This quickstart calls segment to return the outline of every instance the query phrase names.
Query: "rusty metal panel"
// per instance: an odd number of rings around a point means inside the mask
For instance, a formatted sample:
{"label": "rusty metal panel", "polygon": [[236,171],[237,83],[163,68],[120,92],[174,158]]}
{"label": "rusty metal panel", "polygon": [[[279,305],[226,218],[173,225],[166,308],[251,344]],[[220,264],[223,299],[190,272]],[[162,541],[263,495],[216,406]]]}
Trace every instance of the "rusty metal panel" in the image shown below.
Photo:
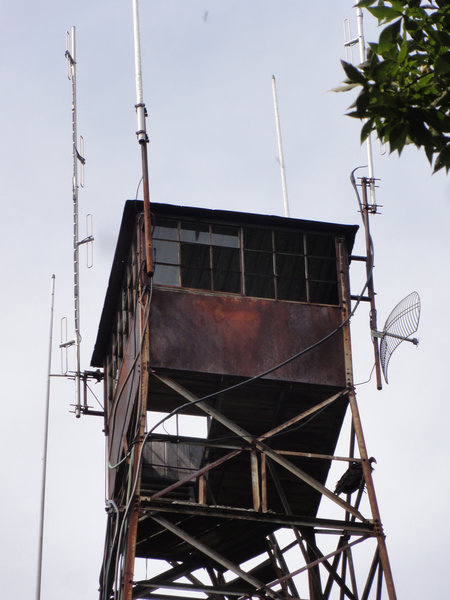
{"label": "rusty metal panel", "polygon": [[[313,344],[330,333],[339,325],[341,318],[341,307],[314,305],[244,297],[192,292],[184,290],[171,290],[154,287],[150,319],[152,367],[197,372],[249,377],[259,374]],[[342,336],[340,331],[329,340],[298,359],[270,374],[270,379],[345,387],[345,371]]]}
{"label": "rusty metal panel", "polygon": [[[118,380],[114,394],[114,397],[108,420],[108,427],[109,435],[108,439],[109,449],[108,455],[110,464],[114,465],[118,463],[122,457],[123,445],[123,436],[127,433],[139,386],[139,373],[134,364],[136,349],[136,339],[139,339],[139,319],[135,316],[131,319],[130,326],[130,334],[128,338],[122,362],[120,368]],[[108,471],[109,492],[113,494],[115,479],[117,472],[117,468],[109,468]]]}

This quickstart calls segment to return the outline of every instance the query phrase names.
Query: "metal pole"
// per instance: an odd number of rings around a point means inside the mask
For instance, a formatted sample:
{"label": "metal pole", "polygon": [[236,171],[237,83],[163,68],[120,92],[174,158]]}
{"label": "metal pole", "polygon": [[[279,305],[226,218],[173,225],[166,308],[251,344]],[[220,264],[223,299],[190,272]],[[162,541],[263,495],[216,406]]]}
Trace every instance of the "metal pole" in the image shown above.
{"label": "metal pole", "polygon": [[[375,199],[375,182],[373,162],[373,153],[372,149],[371,136],[369,135],[366,141],[367,152],[368,168],[370,183],[370,202],[373,207],[376,204]],[[357,15],[358,43],[360,58],[360,63],[364,63],[366,60],[366,51],[363,28],[363,13],[361,7],[356,7]]]}
{"label": "metal pole", "polygon": [[[389,600],[397,600],[393,577],[390,565],[384,533],[382,527],[381,519],[374,487],[370,465],[358,407],[354,390],[352,361],[351,354],[350,325],[348,321],[343,329],[344,352],[347,386],[350,390],[348,397],[352,416],[352,423],[361,459],[366,488],[376,533],[379,553]],[[341,279],[342,293],[342,318],[347,319],[349,312],[349,285],[348,276]],[[339,245],[339,268],[342,273],[348,273],[348,266],[345,262],[345,252],[342,240]]]}
{"label": "metal pole", "polygon": [[279,114],[277,97],[276,82],[274,74],[272,80],[273,98],[276,124],[279,155],[281,174],[283,196],[285,217],[290,217],[289,209],[287,189],[286,180],[284,160],[282,147],[281,132]]}
{"label": "metal pole", "polygon": [[78,151],[77,146],[78,141],[77,136],[77,109],[76,86],[76,51],[75,28],[73,25],[69,36],[68,33],[66,56],[68,60],[69,68],[69,77],[72,82],[72,138],[73,160],[72,194],[73,200],[73,260],[74,282],[74,341],[76,358],[75,381],[75,414],[78,419],[81,414],[81,387],[80,374],[81,368],[80,345],[81,341],[80,326],[79,278],[79,222],[78,199],[78,160],[84,164],[84,159]]}
{"label": "metal pole", "polygon": [[141,60],[139,23],[138,0],[133,0],[133,15],[134,37],[136,92],[136,107],[138,129],[136,133],[141,149],[142,172],[144,203],[145,252],[146,262],[146,271],[149,276],[152,276],[154,271],[153,262],[151,227],[151,218],[149,188],[148,163],[147,149],[148,139],[146,128],[146,110],[143,98],[143,92]]}
{"label": "metal pole", "polygon": [[36,600],[40,600],[41,594],[42,567],[43,547],[43,536],[44,526],[45,504],[46,480],[47,454],[48,442],[49,407],[50,397],[51,365],[53,329],[54,304],[55,284],[55,275],[52,275],[51,284],[51,297],[50,320],[49,346],[48,355],[47,385],[46,396],[46,402],[44,428],[44,447],[43,452],[42,475],[41,494],[40,517],[39,539],[38,556],[37,582],[36,589]]}
{"label": "metal pole", "polygon": [[[368,181],[365,177],[361,179],[362,197],[362,218],[364,224],[367,260],[366,261],[367,285],[368,294],[370,302],[370,327],[371,331],[377,331],[377,316],[373,278],[373,259],[372,242],[370,234],[369,211],[370,208],[367,201],[367,189]],[[378,340],[377,336],[372,334],[372,340],[374,353],[376,380],[378,390],[382,390],[382,384],[380,363],[379,348]]]}

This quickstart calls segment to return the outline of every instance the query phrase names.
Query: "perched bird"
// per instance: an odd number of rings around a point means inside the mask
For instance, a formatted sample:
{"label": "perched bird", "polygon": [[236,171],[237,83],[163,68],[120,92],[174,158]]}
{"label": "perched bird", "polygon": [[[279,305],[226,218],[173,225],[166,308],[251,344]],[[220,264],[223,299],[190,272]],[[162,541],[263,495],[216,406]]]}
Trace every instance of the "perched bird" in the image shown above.
{"label": "perched bird", "polygon": [[[342,494],[340,493],[350,494],[358,490],[361,485],[364,485],[364,479],[362,467],[362,463],[360,462],[352,461],[349,467],[336,484],[335,494]],[[372,463],[376,463],[375,457],[371,457],[369,460],[371,470],[373,470]]]}

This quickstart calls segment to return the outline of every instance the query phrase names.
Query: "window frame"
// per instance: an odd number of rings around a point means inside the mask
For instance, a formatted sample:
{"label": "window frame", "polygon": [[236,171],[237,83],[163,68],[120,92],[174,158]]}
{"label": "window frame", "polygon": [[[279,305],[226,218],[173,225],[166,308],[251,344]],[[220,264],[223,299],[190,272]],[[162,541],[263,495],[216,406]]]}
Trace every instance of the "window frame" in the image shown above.
{"label": "window frame", "polygon": [[[167,217],[162,215],[156,217],[154,223],[153,238],[155,273],[153,277],[155,285],[174,289],[185,289],[217,294],[233,295],[258,298],[283,302],[292,302],[333,306],[341,306],[339,287],[339,274],[337,266],[337,234],[297,229],[284,229],[280,227],[272,227],[198,220],[190,220],[185,217]],[[214,290],[214,248],[225,247],[213,242],[214,227],[237,231],[237,246],[228,246],[238,250],[240,291]],[[198,269],[209,269],[209,287],[195,287],[183,284],[182,271],[182,244],[190,244],[195,247],[196,242],[181,239],[184,223],[193,228],[197,226],[201,233],[207,233],[203,228],[208,227],[209,243],[199,242],[199,246],[208,247],[209,253],[209,267],[198,267]],[[249,284],[246,280],[248,273],[246,266],[246,253],[271,254],[272,273],[260,276],[273,280],[273,295],[267,296],[248,293]],[[304,299],[280,297],[281,278],[279,257],[290,257],[303,258],[304,264],[303,282],[305,290]],[[271,232],[271,249],[245,248],[245,232],[250,230]],[[276,233],[296,233],[302,236],[301,245],[298,251],[286,250],[277,250]],[[157,251],[158,241],[177,243],[177,263],[158,261]],[[158,282],[157,269],[159,265],[178,268],[178,283]],[[316,261],[323,264],[333,263],[332,278],[328,269],[328,279],[312,277],[312,264],[308,261]],[[328,249],[333,251],[332,255],[324,250],[324,255],[320,255],[320,248],[310,255],[308,247],[311,239],[329,239]],[[170,229],[176,230],[176,238],[158,237],[158,227],[168,227],[167,223],[175,225]],[[314,299],[317,292],[313,288],[319,288],[326,285],[331,287],[326,299]],[[288,277],[285,281],[295,281],[294,277]]]}

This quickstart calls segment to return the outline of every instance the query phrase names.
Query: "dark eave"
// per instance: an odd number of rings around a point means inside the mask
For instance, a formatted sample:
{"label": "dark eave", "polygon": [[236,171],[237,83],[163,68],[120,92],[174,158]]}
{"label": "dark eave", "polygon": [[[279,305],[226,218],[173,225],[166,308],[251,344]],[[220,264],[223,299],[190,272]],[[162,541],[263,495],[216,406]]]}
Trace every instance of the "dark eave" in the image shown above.
{"label": "dark eave", "polygon": [[[284,229],[292,229],[320,233],[329,233],[340,235],[345,238],[347,250],[350,256],[358,226],[356,225],[347,225],[274,216],[231,211],[196,208],[164,204],[152,203],[151,210],[153,214],[188,220],[256,226]],[[138,200],[128,200],[125,205],[117,243],[107,289],[96,341],[91,361],[91,366],[103,368],[103,361],[110,338],[112,326],[117,306],[117,299],[121,289],[128,256],[138,217],[143,210],[143,202]]]}

